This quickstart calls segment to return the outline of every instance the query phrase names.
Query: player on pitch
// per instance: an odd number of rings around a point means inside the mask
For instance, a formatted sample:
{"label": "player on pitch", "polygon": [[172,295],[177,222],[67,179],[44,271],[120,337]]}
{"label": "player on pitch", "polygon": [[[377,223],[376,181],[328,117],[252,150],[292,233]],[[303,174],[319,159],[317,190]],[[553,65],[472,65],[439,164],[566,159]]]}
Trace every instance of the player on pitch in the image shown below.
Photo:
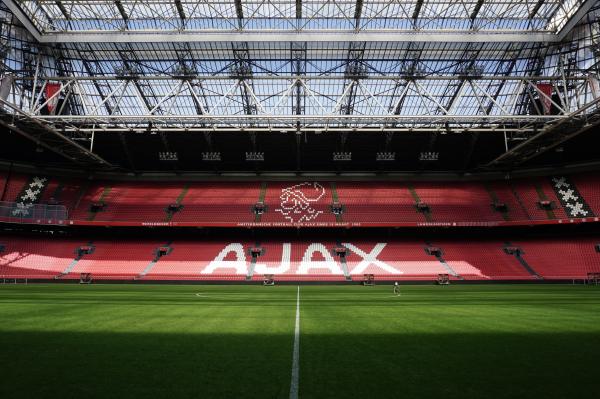
{"label": "player on pitch", "polygon": [[395,294],[393,295],[400,296],[400,290],[398,282],[396,281],[394,284],[393,292]]}

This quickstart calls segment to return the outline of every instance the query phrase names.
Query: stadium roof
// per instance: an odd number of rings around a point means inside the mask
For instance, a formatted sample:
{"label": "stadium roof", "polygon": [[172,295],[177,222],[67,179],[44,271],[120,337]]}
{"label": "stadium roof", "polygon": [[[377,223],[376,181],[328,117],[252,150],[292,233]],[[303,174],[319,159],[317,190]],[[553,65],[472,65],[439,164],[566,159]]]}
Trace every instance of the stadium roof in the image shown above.
{"label": "stadium roof", "polygon": [[[584,16],[597,13],[598,0],[507,0],[321,1],[237,0],[233,1],[83,0],[78,1],[2,0],[33,38],[27,43],[10,42],[23,56],[6,63],[8,73],[12,70],[15,84],[4,110],[79,140],[99,132],[280,132],[362,132],[496,132],[521,140],[553,132],[554,127],[578,132],[598,107],[597,84],[594,38],[569,38],[579,21],[596,19]],[[62,100],[56,110],[48,112],[48,105],[56,99]]]}
{"label": "stadium roof", "polygon": [[[226,1],[92,0],[64,1],[34,0],[3,0],[8,7],[40,42],[53,42],[51,53],[54,59],[36,74],[18,76],[20,85],[28,81],[42,82],[42,89],[60,82],[55,98],[71,98],[69,111],[44,116],[42,110],[53,99],[32,97],[20,100],[35,116],[72,130],[115,129],[146,129],[150,123],[159,130],[196,129],[286,129],[371,128],[382,129],[445,128],[470,129],[502,127],[530,132],[573,112],[592,98],[592,87],[584,75],[563,77],[556,69],[542,71],[550,46],[544,42],[556,40],[598,1],[574,0],[534,0],[518,1],[496,0],[336,1],[244,0]],[[529,112],[524,96],[546,100],[558,109],[558,113]],[[550,84],[561,97],[552,99],[539,87],[538,83]],[[577,98],[557,89],[566,81],[577,90]]]}
{"label": "stadium roof", "polygon": [[595,1],[581,0],[419,0],[408,1],[388,0],[233,0],[201,1],[193,0],[76,0],[4,0],[11,9],[40,41],[56,42],[119,41],[213,41],[217,40],[238,41],[292,40],[299,41],[321,40],[390,41],[552,41],[559,40],[573,18],[586,13]]}

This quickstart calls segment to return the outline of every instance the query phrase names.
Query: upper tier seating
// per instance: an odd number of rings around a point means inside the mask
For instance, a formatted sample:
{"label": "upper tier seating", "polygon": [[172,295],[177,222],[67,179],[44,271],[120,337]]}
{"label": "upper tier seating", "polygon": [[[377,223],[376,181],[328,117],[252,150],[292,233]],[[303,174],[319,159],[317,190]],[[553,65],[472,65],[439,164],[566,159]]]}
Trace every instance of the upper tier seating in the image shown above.
{"label": "upper tier seating", "polygon": [[29,180],[29,176],[21,174],[12,174],[7,177],[1,200],[7,202],[14,202],[17,200],[17,196],[20,194],[28,180]]}
{"label": "upper tier seating", "polygon": [[[57,202],[67,207],[70,220],[103,223],[119,222],[137,224],[171,222],[175,224],[230,225],[258,222],[276,225],[298,223],[319,225],[340,222],[362,224],[393,224],[431,222],[482,223],[543,221],[568,217],[548,177],[480,182],[330,182],[326,181],[266,182],[144,182],[106,181],[90,182],[74,179],[51,178],[37,203]],[[600,215],[600,176],[596,174],[570,175],[571,180],[596,216]],[[5,185],[4,201],[14,201],[30,178],[21,174],[12,174]],[[100,212],[89,212],[93,204],[105,204]],[[549,201],[553,209],[542,209],[540,201]],[[263,211],[259,215],[254,211],[258,203]],[[333,204],[341,210],[337,215],[332,212]],[[169,212],[169,205],[180,207],[174,212]],[[495,209],[494,203],[503,205],[502,210]],[[419,202],[426,210],[416,209]]]}
{"label": "upper tier seating", "polygon": [[[167,216],[165,210],[169,203],[174,202],[182,189],[181,185],[167,184],[157,185],[153,183],[96,183],[90,187],[73,216],[79,219],[93,219],[99,221],[122,221],[120,220],[163,222]],[[106,210],[93,215],[89,212],[91,204],[99,202],[106,203]]]}
{"label": "upper tier seating", "polygon": [[344,182],[336,183],[337,191],[341,203],[346,207],[343,217],[344,221],[363,222],[403,222],[426,221],[424,215],[416,210],[415,202],[407,186],[402,184],[359,182],[352,183]]}
{"label": "upper tier seating", "polygon": [[45,204],[49,204],[53,202],[59,205],[65,206],[68,212],[74,209],[81,194],[83,187],[80,186],[78,181],[71,179],[54,178],[50,180],[48,185],[38,203]]}
{"label": "upper tier seating", "polygon": [[4,193],[6,188],[8,176],[6,172],[2,171],[0,171],[0,201],[4,201],[2,193]]}
{"label": "upper tier seating", "polygon": [[335,222],[336,219],[330,208],[333,202],[332,192],[330,184],[326,182],[314,182],[303,181],[299,182],[268,182],[264,202],[268,210],[262,215],[260,220],[263,222],[296,223],[301,222],[306,223]]}
{"label": "upper tier seating", "polygon": [[[552,215],[556,218],[565,218],[567,217],[547,178],[541,178],[537,179],[530,179],[514,180],[512,183],[516,196],[521,202],[525,208],[530,219],[535,220],[540,220],[553,219]],[[540,207],[538,202],[545,199],[551,201],[555,207],[552,211],[548,212]]]}
{"label": "upper tier seating", "polygon": [[431,219],[434,221],[478,221],[501,220],[500,215],[495,212],[491,206],[492,199],[481,183],[456,183],[449,185],[441,183],[419,183],[414,186],[416,192],[420,200],[430,207]]}
{"label": "upper tier seating", "polygon": [[577,175],[573,176],[572,180],[578,189],[579,192],[587,202],[591,209],[595,211],[596,216],[600,215],[600,179],[597,172],[594,174],[587,174]]}
{"label": "upper tier seating", "polygon": [[260,183],[256,182],[238,182],[234,183],[191,183],[181,203],[184,207],[182,211],[175,213],[172,220],[175,222],[205,222],[212,223],[235,222],[250,222],[254,220],[254,215],[252,212],[252,207],[258,199],[260,190]]}
{"label": "upper tier seating", "polygon": [[[520,221],[529,220],[530,217],[523,204],[519,202],[519,198],[515,194],[511,185],[505,181],[493,181],[488,183],[487,183],[489,191],[495,198],[497,202],[505,204],[506,208],[506,215],[508,220],[513,221]],[[498,213],[496,217],[503,215],[499,214]]]}

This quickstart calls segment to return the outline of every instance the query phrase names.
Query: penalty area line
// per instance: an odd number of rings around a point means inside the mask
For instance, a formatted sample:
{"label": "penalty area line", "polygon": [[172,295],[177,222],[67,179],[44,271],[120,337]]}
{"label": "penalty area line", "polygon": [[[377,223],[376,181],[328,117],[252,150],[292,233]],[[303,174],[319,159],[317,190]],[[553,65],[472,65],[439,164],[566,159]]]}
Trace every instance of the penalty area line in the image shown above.
{"label": "penalty area line", "polygon": [[291,374],[291,381],[289,399],[298,399],[299,371],[299,350],[300,328],[300,288],[298,285],[297,294],[296,312],[294,337],[293,354]]}

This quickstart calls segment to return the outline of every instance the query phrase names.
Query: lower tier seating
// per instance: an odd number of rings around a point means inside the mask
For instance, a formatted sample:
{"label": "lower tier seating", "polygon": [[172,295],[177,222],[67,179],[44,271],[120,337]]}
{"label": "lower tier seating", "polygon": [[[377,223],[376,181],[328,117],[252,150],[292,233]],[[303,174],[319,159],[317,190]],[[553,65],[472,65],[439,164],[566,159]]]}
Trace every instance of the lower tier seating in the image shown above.
{"label": "lower tier seating", "polygon": [[489,241],[479,240],[467,242],[456,242],[445,240],[447,241],[437,241],[433,244],[443,249],[443,258],[451,268],[464,278],[470,280],[489,279],[518,280],[532,280],[536,277],[528,272],[518,260],[515,256],[508,254],[504,251],[505,244],[500,241]]}
{"label": "lower tier seating", "polygon": [[130,241],[117,241],[103,240],[103,241],[93,241],[94,251],[92,254],[84,255],[82,257],[67,274],[61,277],[79,279],[82,273],[91,273],[95,278],[112,279],[132,278],[142,273],[145,269],[155,258],[155,251],[162,243],[155,241],[144,242]]}
{"label": "lower tier seating", "polygon": [[[600,241],[600,237],[511,240],[471,240],[447,239],[430,242],[397,239],[387,240],[349,240],[336,243],[332,240],[296,241],[275,240],[259,243],[240,241],[200,240],[175,241],[167,244],[152,240],[96,240],[30,237],[0,236],[0,278],[61,279],[78,279],[82,273],[90,273],[94,279],[145,280],[262,280],[265,275],[273,275],[276,281],[361,281],[366,274],[373,274],[376,280],[434,280],[441,274],[448,274],[451,279],[486,280],[584,279],[591,273],[600,273],[600,254],[595,247]],[[94,248],[89,254],[77,250],[85,246]],[[511,253],[506,248],[518,248],[517,254]],[[159,249],[166,251],[159,257]]]}
{"label": "lower tier seating", "polygon": [[4,237],[0,239],[0,245],[4,245],[4,250],[0,255],[0,278],[53,278],[65,271],[74,260],[76,256],[76,249],[81,245],[85,244],[84,240],[79,241],[77,240],[34,239],[9,237]]}
{"label": "lower tier seating", "polygon": [[522,241],[518,241],[514,243],[523,249],[523,257],[532,267],[535,270],[547,279],[571,279],[580,278],[590,273],[598,273],[600,270],[600,253],[596,252],[594,245],[600,243],[600,239],[585,238],[575,240],[553,239],[542,239]]}

